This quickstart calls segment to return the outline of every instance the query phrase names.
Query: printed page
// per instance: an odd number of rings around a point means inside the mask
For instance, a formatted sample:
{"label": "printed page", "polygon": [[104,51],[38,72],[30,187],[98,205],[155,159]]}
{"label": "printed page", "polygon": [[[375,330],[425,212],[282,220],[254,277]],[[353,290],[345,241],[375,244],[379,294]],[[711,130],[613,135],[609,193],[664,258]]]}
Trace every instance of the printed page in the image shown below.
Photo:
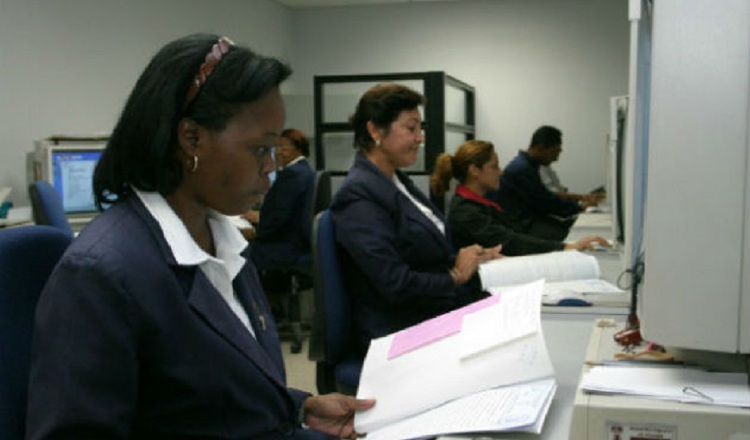
{"label": "printed page", "polygon": [[535,255],[499,258],[480,265],[479,272],[483,288],[488,289],[496,287],[526,283],[540,279],[544,279],[549,282],[588,279],[598,279],[601,275],[596,257],[576,251],[561,251]]}
{"label": "printed page", "polygon": [[[389,357],[395,334],[372,341],[364,363],[357,396],[361,398],[376,398],[378,403],[371,409],[355,415],[355,424],[358,432],[370,432],[455,399],[492,388],[552,377],[554,372],[545,344],[540,321],[542,282],[517,287],[529,297],[528,306],[536,310],[525,315],[536,315],[536,331],[530,336],[497,345],[498,336],[469,329],[471,335],[465,336],[463,327],[460,332],[439,339],[396,357]],[[491,340],[487,345],[495,347],[468,357],[462,357],[462,347],[467,337]],[[524,313],[507,316],[521,323]],[[498,304],[504,303],[502,295]]]}
{"label": "printed page", "polygon": [[750,408],[750,390],[747,373],[735,373],[713,372],[681,368],[616,367],[594,367],[582,377],[581,389],[591,392],[626,394],[655,399],[714,405],[732,406]]}
{"label": "printed page", "polygon": [[544,380],[486,390],[469,396],[452,401],[433,409],[367,434],[367,440],[399,440],[429,437],[445,434],[454,434],[476,432],[517,431],[540,433],[547,413],[556,390],[556,385],[553,379]]}

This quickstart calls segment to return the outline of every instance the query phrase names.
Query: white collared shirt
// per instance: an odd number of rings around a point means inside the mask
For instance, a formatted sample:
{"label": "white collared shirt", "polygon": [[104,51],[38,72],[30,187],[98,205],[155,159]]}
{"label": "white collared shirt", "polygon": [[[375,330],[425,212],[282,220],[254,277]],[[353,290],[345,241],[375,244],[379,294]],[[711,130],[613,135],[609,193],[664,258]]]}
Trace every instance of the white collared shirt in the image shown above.
{"label": "white collared shirt", "polygon": [[304,155],[301,155],[297,157],[289,162],[289,163],[282,167],[278,168],[278,171],[288,168],[306,158]]}
{"label": "white collared shirt", "polygon": [[135,192],[158,223],[177,263],[182,266],[198,266],[220,294],[232,311],[255,338],[255,333],[247,313],[238,300],[233,288],[232,281],[242,269],[246,261],[240,254],[247,246],[247,241],[226,216],[214,211],[209,212],[209,224],[214,240],[217,256],[212,256],[199,247],[190,234],[184,224],[159,193],[151,192],[145,192],[134,189]]}
{"label": "white collared shirt", "polygon": [[430,208],[424,205],[411,194],[400,180],[394,172],[392,179],[397,188],[410,199],[411,202],[432,222],[443,235],[445,235],[445,226],[442,220],[435,215]]}

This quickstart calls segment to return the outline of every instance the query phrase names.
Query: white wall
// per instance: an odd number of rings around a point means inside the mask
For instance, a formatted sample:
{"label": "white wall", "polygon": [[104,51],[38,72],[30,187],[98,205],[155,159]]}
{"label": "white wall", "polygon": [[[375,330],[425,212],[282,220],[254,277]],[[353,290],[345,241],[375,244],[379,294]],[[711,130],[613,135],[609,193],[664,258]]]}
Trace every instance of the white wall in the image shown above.
{"label": "white wall", "polygon": [[312,105],[313,75],[324,75],[424,71],[443,71],[475,87],[477,92],[477,137],[494,142],[503,165],[528,145],[532,132],[542,124],[556,125],[563,131],[564,151],[556,167],[563,182],[575,191],[586,191],[605,183],[606,135],[609,129],[608,113],[609,96],[627,94],[629,27],[627,19],[627,2],[623,0],[468,0],[460,2],[415,2],[387,5],[293,10],[295,73],[292,78],[295,99],[289,103],[303,108],[289,108],[289,122],[311,133],[313,129]]}
{"label": "white wall", "polygon": [[289,59],[291,47],[291,12],[271,0],[162,0],[140,1],[105,0],[0,0],[0,139],[0,186],[12,186],[11,198],[16,205],[28,205],[26,184],[25,157],[27,151],[31,151],[33,141],[55,134],[109,133],[137,77],[157,50],[168,41],[195,32],[213,32],[226,35],[239,43],[247,44],[261,53]]}
{"label": "white wall", "polygon": [[11,198],[18,206],[27,204],[25,153],[31,150],[33,141],[54,134],[74,134],[110,131],[138,75],[155,51],[169,40],[197,31],[222,33],[263,53],[290,60],[295,72],[287,84],[289,125],[298,125],[312,135],[312,75],[442,70],[476,87],[478,137],[495,142],[503,165],[521,148],[525,148],[534,128],[545,123],[557,125],[564,131],[564,152],[557,168],[562,180],[574,190],[584,191],[604,183],[605,136],[608,129],[608,97],[626,93],[628,46],[627,2],[623,0],[474,0],[290,10],[270,0],[133,0],[0,0],[0,179],[0,186],[12,186]]}

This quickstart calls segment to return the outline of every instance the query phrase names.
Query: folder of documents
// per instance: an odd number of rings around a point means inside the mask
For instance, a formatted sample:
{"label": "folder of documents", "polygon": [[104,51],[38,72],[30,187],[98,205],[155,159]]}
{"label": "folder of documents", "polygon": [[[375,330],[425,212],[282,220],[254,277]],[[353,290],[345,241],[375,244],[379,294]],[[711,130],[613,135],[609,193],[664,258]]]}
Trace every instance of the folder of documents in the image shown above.
{"label": "folder of documents", "polygon": [[[364,363],[357,395],[361,398],[374,398],[378,401],[374,407],[355,416],[355,426],[358,432],[368,433],[368,438],[408,439],[448,433],[511,430],[540,430],[555,389],[553,368],[548,355],[541,327],[541,298],[544,280],[505,289],[502,293],[396,333],[372,341]],[[486,411],[494,422],[476,418],[476,413]],[[443,417],[443,412],[452,414],[451,418]],[[433,421],[436,417],[443,421],[438,424]],[[505,402],[518,402],[508,406]]]}

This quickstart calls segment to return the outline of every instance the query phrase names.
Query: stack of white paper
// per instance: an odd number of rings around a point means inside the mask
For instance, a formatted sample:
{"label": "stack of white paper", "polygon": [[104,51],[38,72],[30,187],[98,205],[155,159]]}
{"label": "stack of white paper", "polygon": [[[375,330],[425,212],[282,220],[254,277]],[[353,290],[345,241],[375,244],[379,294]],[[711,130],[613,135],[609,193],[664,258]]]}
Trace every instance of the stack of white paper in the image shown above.
{"label": "stack of white paper", "polygon": [[359,398],[375,398],[377,402],[373,409],[355,415],[355,426],[358,432],[368,433],[368,439],[408,439],[447,433],[511,430],[539,431],[556,388],[553,379],[554,371],[547,353],[540,322],[541,298],[544,282],[518,286],[471,305],[394,334],[372,341],[363,368],[358,393]]}
{"label": "stack of white paper", "polygon": [[750,408],[750,387],[748,387],[748,375],[744,373],[723,373],[684,368],[610,367],[595,367],[582,378],[581,388],[586,391],[613,394],[625,394],[646,398],[694,403]]}

